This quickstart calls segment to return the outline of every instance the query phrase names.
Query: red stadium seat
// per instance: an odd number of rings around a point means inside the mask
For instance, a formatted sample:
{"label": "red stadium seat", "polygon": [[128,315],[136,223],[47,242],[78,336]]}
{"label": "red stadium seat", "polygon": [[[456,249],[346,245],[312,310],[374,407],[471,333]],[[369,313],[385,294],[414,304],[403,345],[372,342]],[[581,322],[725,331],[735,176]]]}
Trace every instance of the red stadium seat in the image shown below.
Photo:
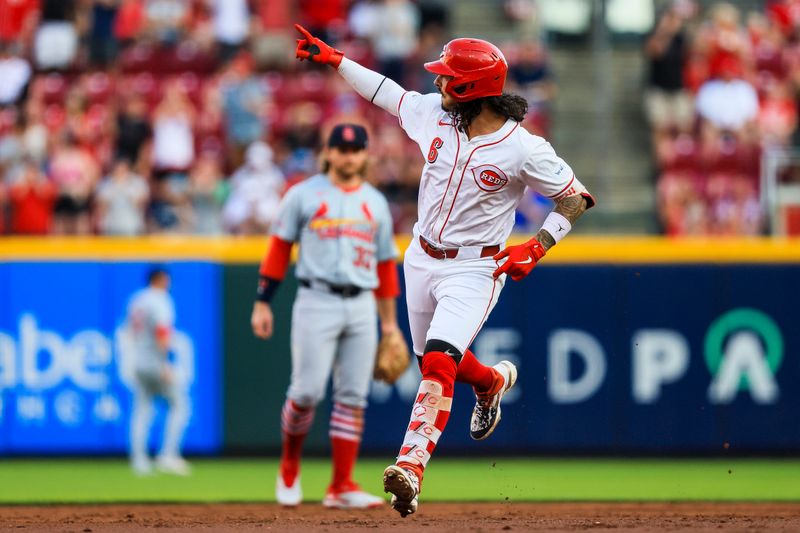
{"label": "red stadium seat", "polygon": [[274,95],[278,93],[283,90],[285,83],[285,76],[281,72],[275,71],[271,71],[264,74],[262,78],[270,92]]}
{"label": "red stadium seat", "polygon": [[329,84],[328,77],[320,72],[314,70],[301,73],[297,82],[297,89],[295,101],[302,100],[308,100],[320,103],[326,103],[330,101],[332,96],[329,90]]}
{"label": "red stadium seat", "polygon": [[122,53],[119,60],[120,67],[123,72],[132,73],[146,71],[152,66],[155,53],[154,48],[148,44],[141,43],[132,46]]}
{"label": "red stadium seat", "polygon": [[671,142],[671,156],[664,161],[664,169],[670,171],[698,171],[702,166],[702,162],[697,141],[691,135],[679,135]]}
{"label": "red stadium seat", "polygon": [[45,125],[51,133],[59,131],[64,126],[66,118],[66,114],[64,108],[59,104],[54,103],[46,106],[43,117],[43,121]]}
{"label": "red stadium seat", "polygon": [[145,99],[149,107],[154,107],[159,101],[161,97],[161,88],[156,78],[150,72],[143,72],[126,78],[124,84],[126,96],[135,94]]}
{"label": "red stadium seat", "polygon": [[222,157],[225,152],[225,141],[220,137],[209,135],[196,138],[195,146],[197,154],[211,154],[217,157]]}
{"label": "red stadium seat", "polygon": [[110,111],[107,105],[101,103],[97,103],[90,106],[86,113],[86,117],[92,129],[96,134],[101,136],[107,133],[105,130],[110,117]]}
{"label": "red stadium seat", "polygon": [[68,80],[62,75],[58,73],[50,73],[41,78],[41,93],[45,104],[63,103],[67,91],[69,87]]}
{"label": "red stadium seat", "polygon": [[186,93],[187,96],[195,106],[200,106],[202,102],[202,86],[200,78],[193,72],[183,72],[175,78],[179,83]]}
{"label": "red stadium seat", "polygon": [[106,103],[114,92],[114,82],[107,72],[95,72],[84,76],[82,80],[84,85],[89,102],[94,103]]}
{"label": "red stadium seat", "polygon": [[0,136],[12,130],[17,120],[18,114],[16,108],[11,107],[0,109]]}

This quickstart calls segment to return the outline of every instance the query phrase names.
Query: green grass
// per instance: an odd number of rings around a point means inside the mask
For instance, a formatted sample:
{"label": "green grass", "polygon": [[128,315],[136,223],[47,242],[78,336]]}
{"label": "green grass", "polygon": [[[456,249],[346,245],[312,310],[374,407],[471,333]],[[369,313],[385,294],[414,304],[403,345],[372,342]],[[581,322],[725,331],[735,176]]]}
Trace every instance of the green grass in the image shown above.
{"label": "green grass", "polygon": [[[683,501],[692,500],[800,501],[800,460],[723,459],[719,460],[559,459],[516,459],[485,460],[454,460],[440,459],[432,461],[425,479],[423,496],[426,501]],[[27,460],[5,459],[0,464],[0,503],[101,502],[157,502],[270,501],[274,499],[275,460],[196,460],[192,476],[185,478],[162,475],[144,478],[134,477],[123,460]],[[322,460],[308,460],[303,465],[302,480],[307,502],[321,499],[330,474],[329,462]],[[382,492],[380,478],[387,461],[365,460],[358,465],[355,477],[367,491]]]}

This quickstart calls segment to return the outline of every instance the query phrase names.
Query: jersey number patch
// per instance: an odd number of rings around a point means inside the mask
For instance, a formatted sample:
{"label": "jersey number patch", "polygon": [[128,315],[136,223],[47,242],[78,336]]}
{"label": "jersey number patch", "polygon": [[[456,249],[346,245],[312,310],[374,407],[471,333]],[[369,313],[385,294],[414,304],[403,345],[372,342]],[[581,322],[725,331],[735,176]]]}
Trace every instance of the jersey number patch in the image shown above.
{"label": "jersey number patch", "polygon": [[441,138],[435,137],[431,143],[430,149],[427,157],[427,161],[432,164],[437,160],[438,156],[438,150],[443,146],[443,142]]}
{"label": "jersey number patch", "polygon": [[358,268],[361,268],[367,270],[371,270],[374,268],[373,265],[374,253],[370,250],[364,247],[360,246],[355,246],[355,250],[357,254],[357,258],[354,260],[353,265]]}

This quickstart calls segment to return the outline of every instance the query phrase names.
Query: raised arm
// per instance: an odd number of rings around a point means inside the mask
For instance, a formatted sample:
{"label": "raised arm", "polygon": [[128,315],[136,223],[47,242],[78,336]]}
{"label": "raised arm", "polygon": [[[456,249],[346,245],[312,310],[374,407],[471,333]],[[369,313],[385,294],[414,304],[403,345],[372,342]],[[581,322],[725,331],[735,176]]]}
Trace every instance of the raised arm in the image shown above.
{"label": "raised arm", "polygon": [[304,39],[297,39],[296,57],[302,61],[306,59],[319,63],[332,66],[349,84],[359,95],[397,117],[399,103],[402,96],[406,91],[395,82],[380,74],[344,57],[344,53],[328,45],[323,41],[311,35],[305,28],[296,23],[295,28],[300,32]]}

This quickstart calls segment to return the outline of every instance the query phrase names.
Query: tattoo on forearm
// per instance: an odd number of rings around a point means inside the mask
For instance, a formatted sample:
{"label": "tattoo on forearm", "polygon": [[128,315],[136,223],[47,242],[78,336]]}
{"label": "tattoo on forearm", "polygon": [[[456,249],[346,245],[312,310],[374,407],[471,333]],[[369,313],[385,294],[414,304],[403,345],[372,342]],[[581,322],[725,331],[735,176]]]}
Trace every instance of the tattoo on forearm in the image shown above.
{"label": "tattoo on forearm", "polygon": [[554,210],[554,212],[558,213],[565,217],[571,224],[574,224],[587,208],[586,200],[580,194],[563,198],[557,201]]}
{"label": "tattoo on forearm", "polygon": [[551,236],[549,232],[541,228],[535,237],[538,242],[543,246],[545,250],[549,250],[555,243],[555,239]]}
{"label": "tattoo on forearm", "polygon": [[[553,211],[562,215],[573,225],[587,208],[586,201],[583,196],[576,195],[567,197],[557,201]],[[545,250],[549,250],[555,244],[555,240],[550,233],[542,228],[536,235],[536,239],[541,243]]]}

